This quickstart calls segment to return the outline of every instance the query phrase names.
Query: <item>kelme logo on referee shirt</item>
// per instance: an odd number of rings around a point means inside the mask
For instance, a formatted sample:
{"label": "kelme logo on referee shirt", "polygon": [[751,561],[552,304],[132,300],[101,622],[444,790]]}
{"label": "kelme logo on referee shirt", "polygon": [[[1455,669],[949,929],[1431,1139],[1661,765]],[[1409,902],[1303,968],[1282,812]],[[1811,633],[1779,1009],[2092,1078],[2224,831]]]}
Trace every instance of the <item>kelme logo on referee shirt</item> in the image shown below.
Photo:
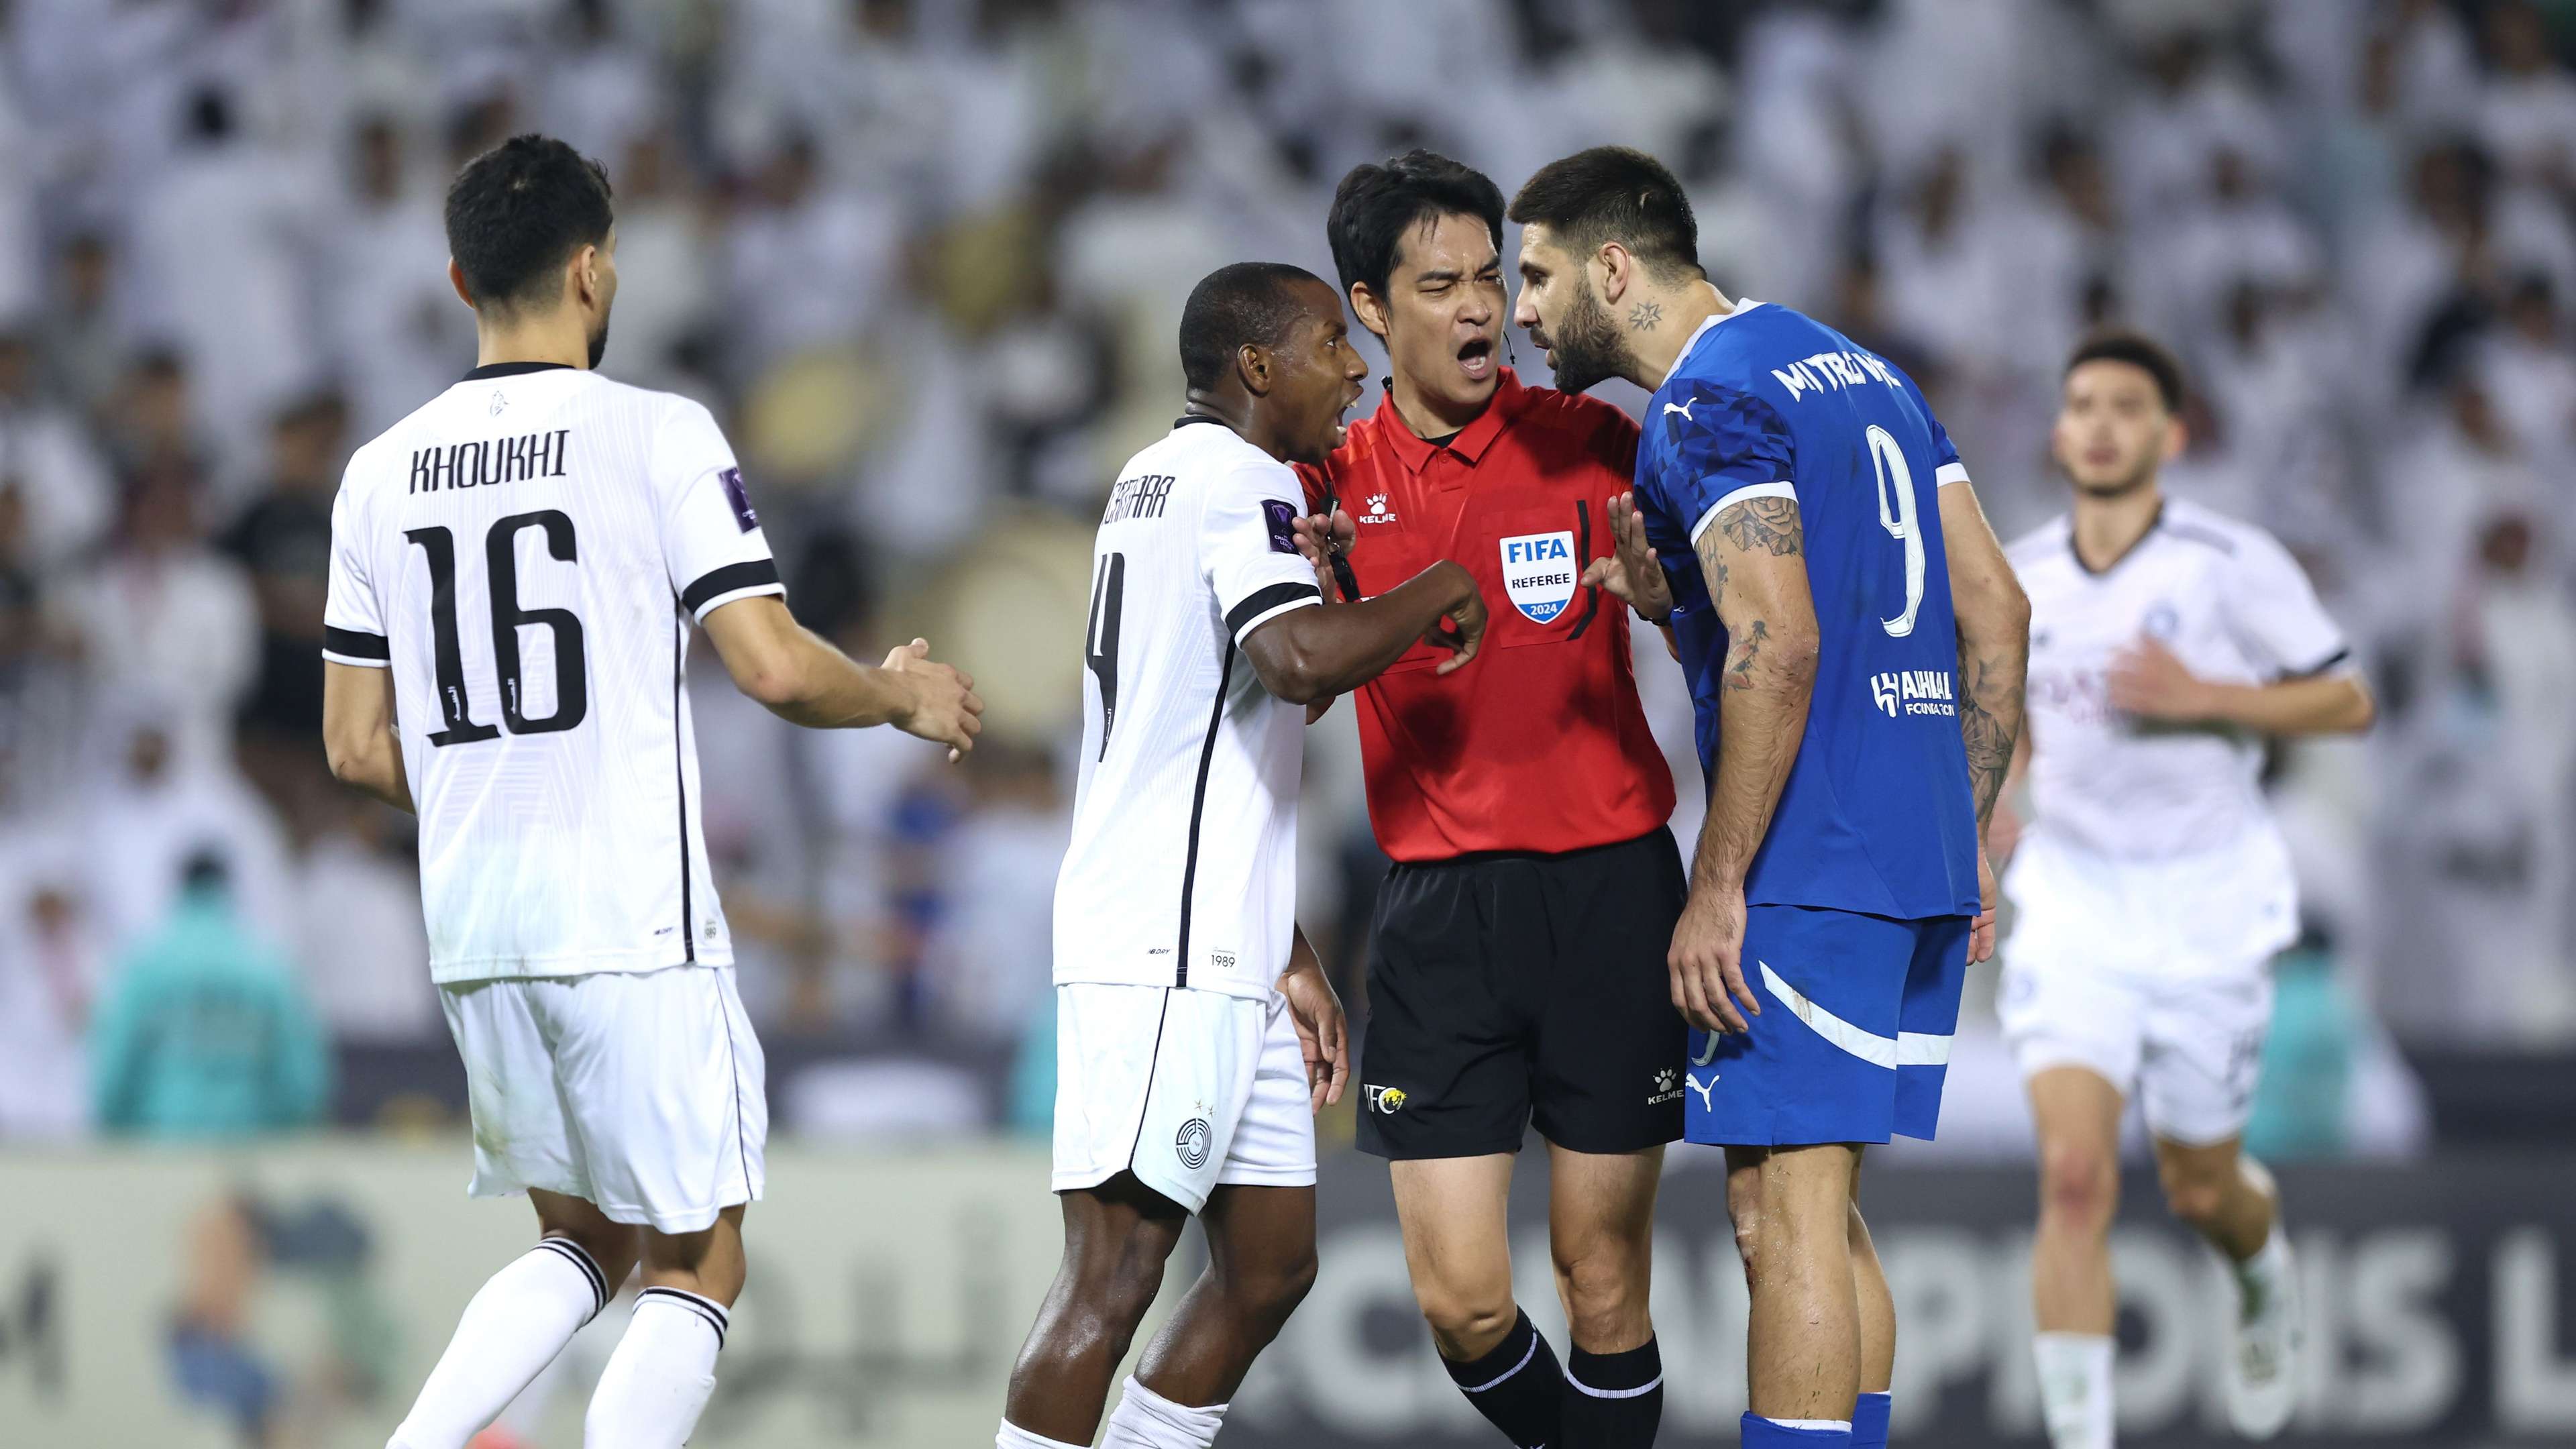
{"label": "kelme logo on referee shirt", "polygon": [[1548,533],[1505,537],[1499,544],[1507,594],[1514,606],[1534,623],[1551,623],[1572,599],[1579,574],[1570,530]]}

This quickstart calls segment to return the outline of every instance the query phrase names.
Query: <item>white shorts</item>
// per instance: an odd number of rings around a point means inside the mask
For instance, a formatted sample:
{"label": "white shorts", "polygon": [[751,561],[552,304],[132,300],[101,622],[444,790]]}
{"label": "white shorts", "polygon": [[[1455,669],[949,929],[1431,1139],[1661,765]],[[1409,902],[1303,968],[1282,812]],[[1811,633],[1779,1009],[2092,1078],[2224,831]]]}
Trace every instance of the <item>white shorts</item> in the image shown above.
{"label": "white shorts", "polygon": [[2001,1023],[2025,1079],[2052,1068],[2077,1067],[2092,1071],[2139,1101],[2151,1134],[2184,1146],[2208,1146],[2240,1136],[2249,1119],[2273,1002],[2273,984],[2264,962],[2228,974],[2162,975],[2062,962],[2032,961],[2007,952],[1997,1001]]}
{"label": "white shorts", "polygon": [[1053,1191],[1095,1187],[1124,1171],[1196,1214],[1213,1190],[1220,1185],[1311,1186],[1316,1180],[1316,1153],[1309,1084],[1299,1043],[1284,999],[1261,1000],[1205,990],[1099,983],[1067,983],[1057,986],[1058,1084],[1055,1108]]}
{"label": "white shorts", "polygon": [[733,967],[683,965],[657,971],[451,983],[440,988],[444,1011],[467,1070],[476,1160],[471,1196],[509,1196],[534,1188],[586,1200],[613,1220],[675,1233],[705,1230],[723,1208],[762,1197],[767,1120],[763,1056],[736,991]]}

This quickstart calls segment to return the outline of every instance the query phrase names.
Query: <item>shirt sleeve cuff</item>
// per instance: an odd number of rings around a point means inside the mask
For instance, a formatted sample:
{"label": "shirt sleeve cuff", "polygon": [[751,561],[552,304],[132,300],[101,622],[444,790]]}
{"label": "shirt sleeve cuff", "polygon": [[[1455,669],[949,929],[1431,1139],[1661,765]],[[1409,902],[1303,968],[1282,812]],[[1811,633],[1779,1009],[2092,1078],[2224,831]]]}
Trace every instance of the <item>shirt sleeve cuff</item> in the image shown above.
{"label": "shirt sleeve cuff", "polygon": [[760,595],[783,595],[785,591],[774,559],[760,559],[727,565],[710,571],[682,590],[681,605],[695,620],[702,623],[709,612],[722,605],[742,598]]}
{"label": "shirt sleeve cuff", "polygon": [[1246,597],[1227,612],[1226,620],[1230,636],[1239,647],[1249,633],[1271,619],[1301,607],[1321,605],[1320,591],[1313,583],[1280,583],[1263,588]]}
{"label": "shirt sleeve cuff", "polygon": [[1735,504],[1758,498],[1784,498],[1794,501],[1797,496],[1793,485],[1788,479],[1768,483],[1739,486],[1718,498],[1693,524],[1689,536],[1695,548],[1701,536],[1720,513]]}
{"label": "shirt sleeve cuff", "polygon": [[390,664],[390,641],[383,635],[325,625],[322,654],[326,661],[349,666],[369,668],[388,668]]}
{"label": "shirt sleeve cuff", "polygon": [[1953,461],[1940,466],[1935,473],[1936,487],[1945,487],[1954,483],[1969,482],[1969,473],[1962,461]]}
{"label": "shirt sleeve cuff", "polygon": [[2315,663],[2303,668],[2286,671],[2280,678],[2284,681],[2306,679],[2326,675],[2352,665],[2351,651],[2348,645],[2339,643]]}

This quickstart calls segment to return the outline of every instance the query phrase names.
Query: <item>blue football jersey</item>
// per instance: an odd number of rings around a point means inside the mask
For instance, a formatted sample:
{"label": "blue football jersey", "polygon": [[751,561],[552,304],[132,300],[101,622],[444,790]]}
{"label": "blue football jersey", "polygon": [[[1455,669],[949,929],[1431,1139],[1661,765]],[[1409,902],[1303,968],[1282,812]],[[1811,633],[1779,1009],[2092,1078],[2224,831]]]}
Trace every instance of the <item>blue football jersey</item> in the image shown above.
{"label": "blue football jersey", "polygon": [[1825,907],[1909,920],[1974,912],[1978,904],[1974,812],[1956,700],[1958,645],[1936,490],[1966,475],[1955,450],[1910,378],[1838,332],[1790,309],[1751,302],[1702,326],[1651,400],[1635,468],[1636,495],[1675,594],[1674,635],[1695,703],[1698,754],[1713,780],[1728,641],[1699,566],[1694,543],[1721,509],[1746,498],[1795,497],[1821,644],[1811,712],[1777,811],[1746,879],[1748,903]]}

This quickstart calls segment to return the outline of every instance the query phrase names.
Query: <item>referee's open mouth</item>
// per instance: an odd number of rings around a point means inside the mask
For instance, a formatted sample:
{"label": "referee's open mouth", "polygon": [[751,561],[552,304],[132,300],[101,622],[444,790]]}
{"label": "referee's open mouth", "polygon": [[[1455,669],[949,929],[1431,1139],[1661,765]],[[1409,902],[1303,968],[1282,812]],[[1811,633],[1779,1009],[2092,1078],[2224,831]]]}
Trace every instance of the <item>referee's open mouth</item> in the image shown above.
{"label": "referee's open mouth", "polygon": [[1460,346],[1456,355],[1460,370],[1471,381],[1481,383],[1495,376],[1495,341],[1489,336],[1479,335],[1469,339]]}

